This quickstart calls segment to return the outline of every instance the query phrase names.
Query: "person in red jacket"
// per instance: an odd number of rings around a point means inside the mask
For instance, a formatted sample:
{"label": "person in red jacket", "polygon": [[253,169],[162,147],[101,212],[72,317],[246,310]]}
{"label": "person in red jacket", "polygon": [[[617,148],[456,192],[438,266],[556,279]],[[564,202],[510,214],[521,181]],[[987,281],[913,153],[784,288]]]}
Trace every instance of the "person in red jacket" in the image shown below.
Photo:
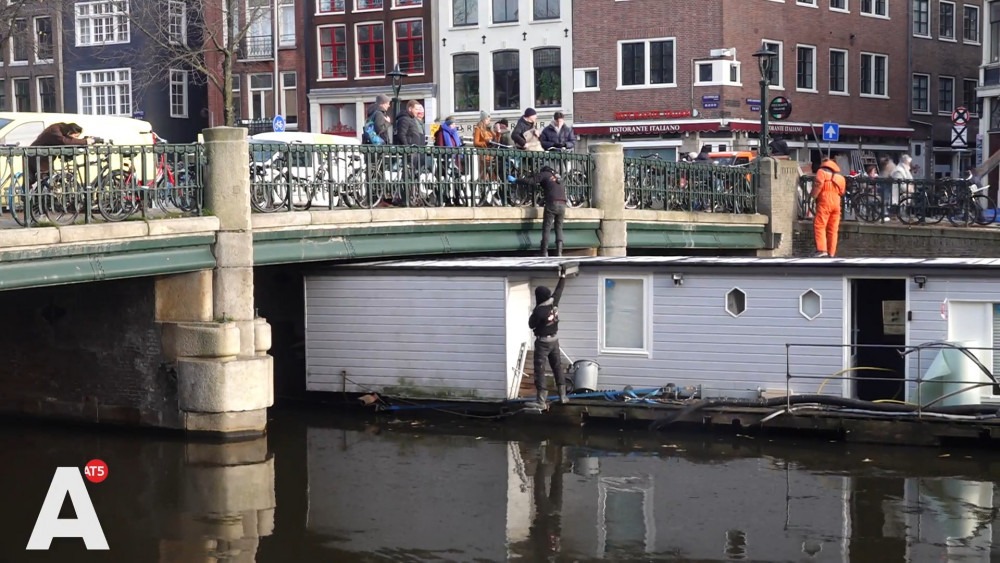
{"label": "person in red jacket", "polygon": [[836,162],[831,159],[825,159],[815,176],[813,189],[811,194],[817,201],[817,209],[814,221],[814,235],[817,250],[814,257],[835,257],[837,248],[839,228],[841,218],[841,201],[846,189],[846,179],[840,173],[840,169]]}

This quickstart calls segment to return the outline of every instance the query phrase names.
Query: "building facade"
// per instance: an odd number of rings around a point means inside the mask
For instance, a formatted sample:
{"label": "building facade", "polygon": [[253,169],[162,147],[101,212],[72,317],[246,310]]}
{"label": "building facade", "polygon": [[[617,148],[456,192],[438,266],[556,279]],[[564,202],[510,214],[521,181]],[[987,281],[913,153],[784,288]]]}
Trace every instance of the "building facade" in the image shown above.
{"label": "building facade", "polygon": [[12,7],[0,8],[0,13],[7,17],[10,25],[4,32],[4,48],[0,50],[0,65],[3,71],[0,80],[0,111],[31,111],[60,112],[64,110],[63,93],[63,26],[58,5],[28,3],[16,10]]}
{"label": "building facade", "polygon": [[[912,143],[912,157],[917,168],[914,174],[919,177],[959,176],[973,166],[980,108],[977,99],[978,75],[982,46],[983,0],[911,0],[911,80],[910,121],[915,131]],[[967,110],[959,115],[955,112],[960,108]],[[954,116],[960,123],[953,123]]]}
{"label": "building facade", "polygon": [[482,110],[490,113],[494,121],[505,117],[513,123],[529,106],[539,111],[539,123],[547,122],[557,110],[563,112],[568,122],[573,120],[573,63],[574,21],[572,0],[443,0],[435,2],[438,36],[432,45],[440,72],[438,78],[441,117],[454,115],[463,135],[470,136]]}
{"label": "building facade", "polygon": [[[206,103],[203,89],[191,70],[164,54],[157,44],[156,33],[161,33],[182,46],[195,39],[186,34],[193,14],[180,0],[161,2],[153,0],[85,0],[65,4],[62,21],[65,30],[63,47],[64,107],[66,112],[96,115],[115,115],[135,117],[151,122],[156,133],[172,142],[192,142],[205,125]],[[147,21],[163,21],[161,26],[144,27]]]}
{"label": "building facade", "polygon": [[[629,154],[656,153],[667,159],[706,147],[713,151],[756,148],[760,129],[760,112],[769,102],[761,99],[760,72],[753,54],[763,46],[778,54],[769,78],[768,99],[783,96],[793,108],[787,119],[771,122],[770,133],[783,135],[797,160],[818,162],[827,149],[848,156],[846,164],[858,167],[884,154],[895,156],[909,151],[914,129],[909,123],[909,83],[907,75],[909,15],[903,3],[880,0],[714,0],[696,3],[677,0],[578,0],[573,3],[574,39],[574,101],[576,130],[586,141],[621,140]],[[822,142],[822,123],[838,123],[840,137],[834,142]]]}
{"label": "building facade", "polygon": [[308,31],[309,39],[305,59],[309,61],[308,100],[310,127],[313,132],[360,137],[368,107],[379,93],[393,97],[391,73],[397,64],[406,77],[401,79],[400,108],[409,100],[421,101],[426,109],[425,119],[428,124],[437,117],[437,89],[434,64],[428,44],[434,28],[433,4],[445,3],[420,0],[304,0],[312,16]]}
{"label": "building facade", "polygon": [[[984,5],[982,36],[982,55],[980,69],[980,85],[978,93],[982,116],[979,122],[979,133],[975,147],[975,163],[985,163],[988,157],[990,164],[1000,157],[1000,93],[1000,0],[987,0]],[[1000,177],[994,163],[988,175],[988,183],[995,188],[990,190],[993,197],[997,195],[996,187],[1000,184]]]}
{"label": "building facade", "polygon": [[[232,73],[234,114],[238,124],[249,125],[252,133],[272,130],[275,117],[281,115],[288,131],[308,131],[308,112],[305,93],[307,66],[305,59],[309,0],[214,0],[219,8],[200,16],[209,20],[207,24],[217,31],[221,29],[231,6],[238,14],[233,21],[233,28],[228,35],[237,41]],[[208,90],[209,127],[225,125],[225,114],[223,89],[210,84]],[[206,47],[206,65],[221,74],[223,51]]]}

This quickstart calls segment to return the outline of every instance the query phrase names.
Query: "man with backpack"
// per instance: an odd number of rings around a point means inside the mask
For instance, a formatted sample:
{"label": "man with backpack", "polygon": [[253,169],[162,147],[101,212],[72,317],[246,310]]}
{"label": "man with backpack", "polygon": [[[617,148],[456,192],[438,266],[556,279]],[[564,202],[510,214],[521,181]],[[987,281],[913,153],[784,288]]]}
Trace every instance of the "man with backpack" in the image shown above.
{"label": "man with backpack", "polygon": [[391,137],[389,131],[391,120],[387,114],[391,101],[389,97],[383,94],[378,94],[367,116],[363,131],[362,140],[362,144],[383,145],[388,143]]}
{"label": "man with backpack", "polygon": [[841,217],[841,202],[846,190],[846,178],[840,174],[840,168],[834,160],[828,158],[822,162],[820,169],[816,173],[811,196],[817,200],[817,208],[814,220],[814,235],[817,250],[813,257],[832,257],[836,255]]}

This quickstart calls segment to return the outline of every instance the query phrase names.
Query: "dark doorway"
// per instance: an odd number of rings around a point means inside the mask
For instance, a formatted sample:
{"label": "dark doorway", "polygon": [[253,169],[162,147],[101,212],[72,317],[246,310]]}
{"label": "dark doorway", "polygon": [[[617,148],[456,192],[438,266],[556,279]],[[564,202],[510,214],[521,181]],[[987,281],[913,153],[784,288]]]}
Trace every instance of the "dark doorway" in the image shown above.
{"label": "dark doorway", "polygon": [[902,354],[906,341],[906,279],[852,279],[851,284],[851,325],[852,345],[852,367],[873,369],[857,369],[852,373],[856,377],[855,396],[860,399],[867,400],[891,399],[904,400],[905,394],[904,390],[905,362]]}

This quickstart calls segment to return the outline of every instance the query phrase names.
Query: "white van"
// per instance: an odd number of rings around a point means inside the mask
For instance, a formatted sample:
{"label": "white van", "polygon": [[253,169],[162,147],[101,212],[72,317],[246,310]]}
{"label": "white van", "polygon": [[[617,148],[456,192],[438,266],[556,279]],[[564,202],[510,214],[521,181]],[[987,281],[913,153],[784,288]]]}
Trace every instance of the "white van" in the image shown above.
{"label": "white van", "polygon": [[25,147],[30,145],[46,127],[58,122],[76,123],[83,128],[83,136],[99,137],[118,145],[141,145],[154,144],[152,126],[148,121],[117,116],[29,112],[0,112],[0,145],[8,145]]}

